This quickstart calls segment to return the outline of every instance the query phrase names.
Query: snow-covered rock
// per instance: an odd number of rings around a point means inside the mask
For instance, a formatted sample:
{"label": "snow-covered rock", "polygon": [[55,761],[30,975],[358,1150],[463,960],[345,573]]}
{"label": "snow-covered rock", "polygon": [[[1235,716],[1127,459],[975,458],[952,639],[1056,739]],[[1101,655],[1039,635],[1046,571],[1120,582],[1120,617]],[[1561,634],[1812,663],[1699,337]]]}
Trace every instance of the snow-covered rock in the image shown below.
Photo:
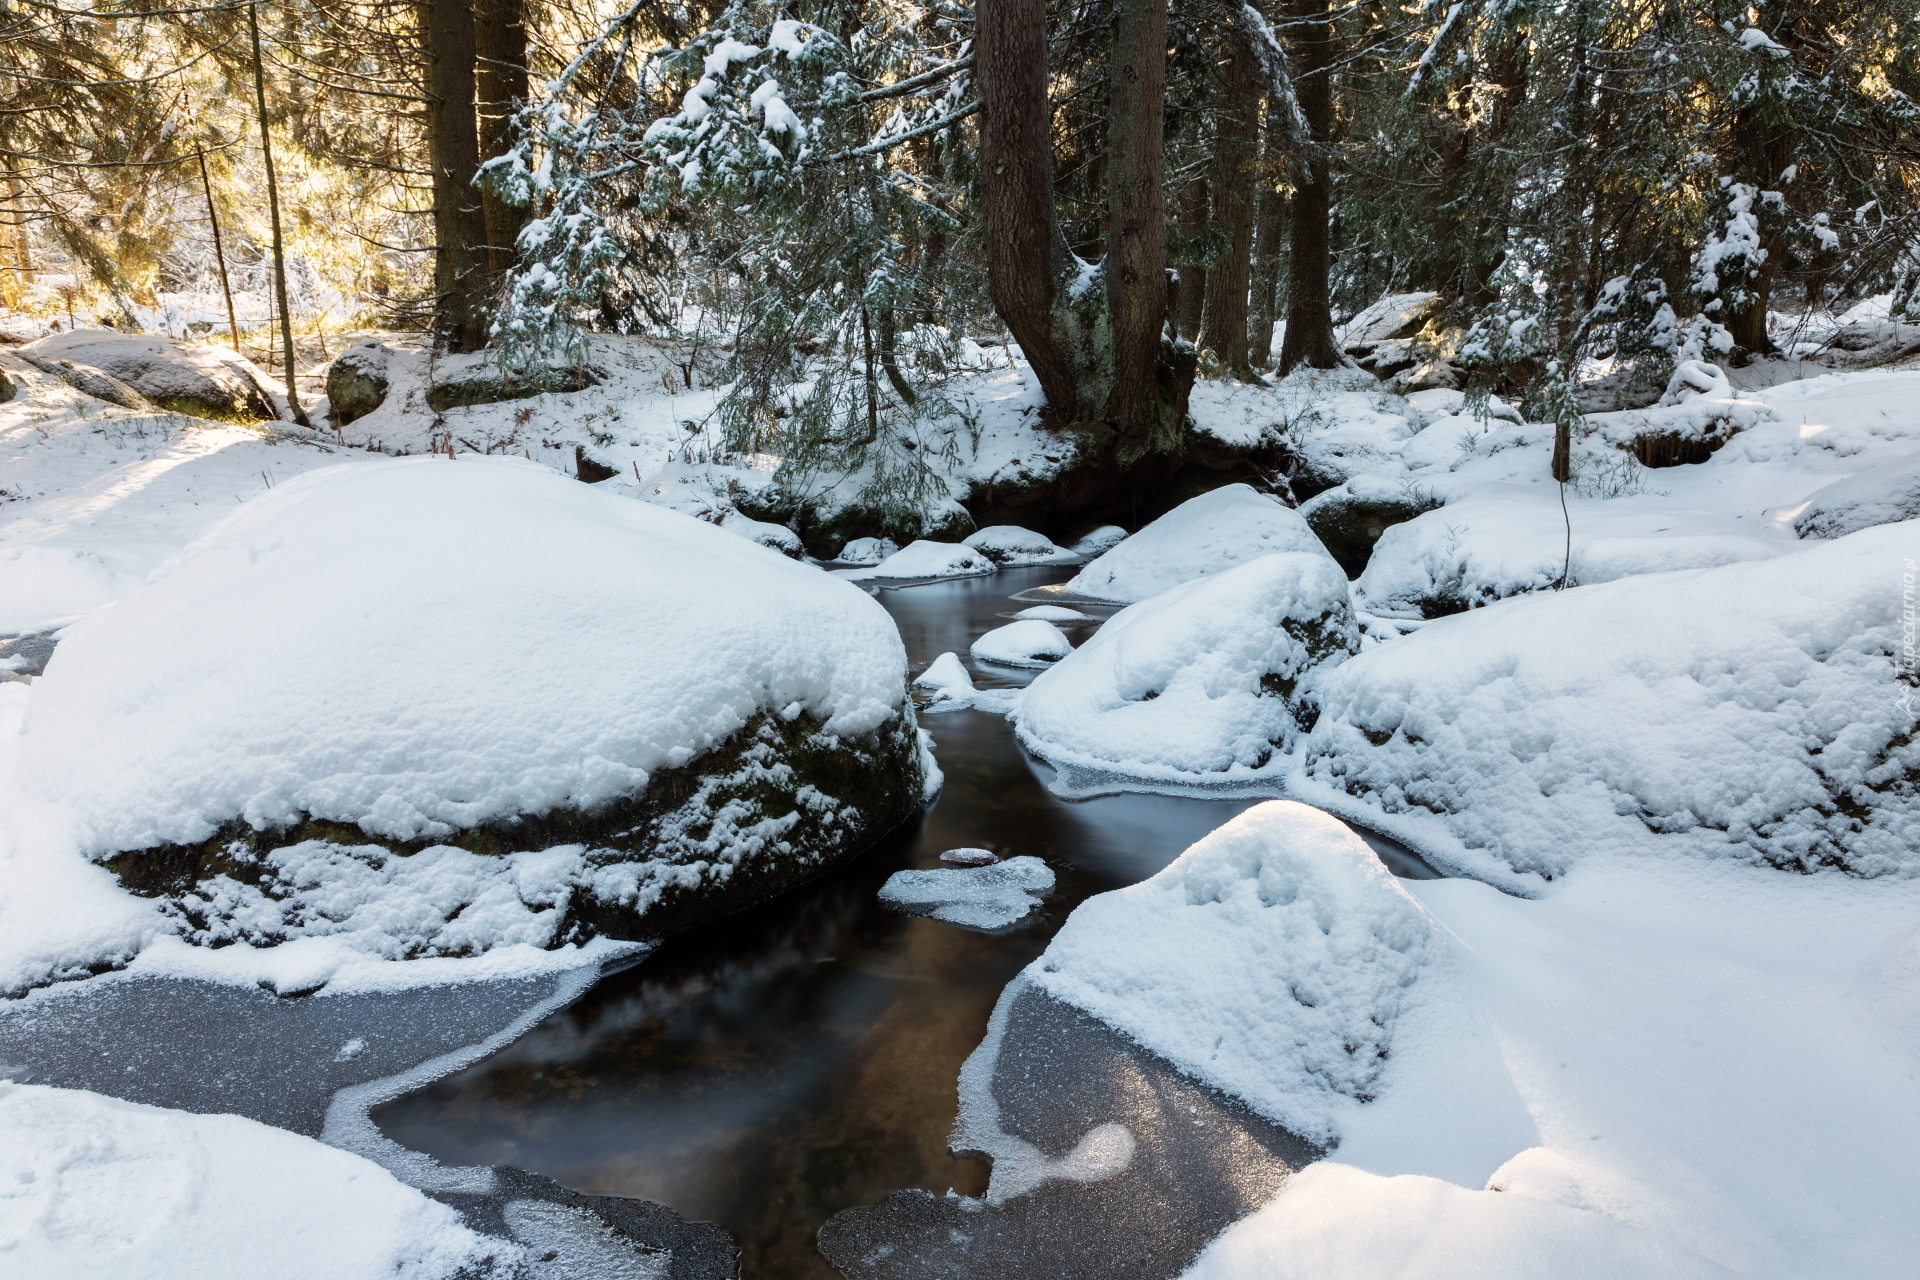
{"label": "snow-covered rock", "polygon": [[1198,785],[1241,781],[1283,756],[1315,713],[1314,689],[1326,670],[1359,647],[1344,574],[1323,552],[1273,554],[1173,588],[1119,612],[1077,650],[1033,681],[1015,714],[1017,730],[1026,746],[1062,770],[1061,785],[1072,787],[1076,770]]}
{"label": "snow-covered rock", "polygon": [[1113,524],[1098,527],[1077,540],[1070,549],[1074,554],[1091,559],[1102,555],[1126,539],[1128,535],[1125,529]]}
{"label": "snow-covered rock", "polygon": [[1324,556],[1326,552],[1298,512],[1242,483],[1220,487],[1187,501],[1093,561],[1067,584],[1067,591],[1086,597],[1123,603],[1140,601],[1181,584],[1275,552],[1310,552]]}
{"label": "snow-covered rock", "polygon": [[999,565],[1063,564],[1077,563],[1083,558],[1075,552],[1060,547],[1041,534],[1015,525],[993,525],[979,530],[964,539],[963,543],[982,552]]}
{"label": "snow-covered rock", "polygon": [[1051,622],[1035,619],[1025,619],[991,630],[973,642],[969,650],[976,660],[1014,667],[1045,667],[1053,665],[1073,651],[1071,641]]}
{"label": "snow-covered rock", "polygon": [[1739,393],[1719,365],[1684,360],[1677,367],[1665,393],[1654,408],[1588,416],[1587,422],[1607,441],[1634,453],[1642,464],[1655,468],[1703,462],[1732,436],[1774,416],[1774,410],[1762,401]]}
{"label": "snow-covered rock", "polygon": [[868,567],[835,571],[836,576],[855,581],[878,579],[910,580],[978,576],[994,573],[999,566],[982,552],[964,544],[920,539]]}
{"label": "snow-covered rock", "polygon": [[[928,691],[931,695],[928,709],[938,709],[942,703],[970,704],[976,692],[970,675],[956,654],[949,651],[939,655],[912,682],[914,686]],[[959,705],[949,709],[960,709]]]}
{"label": "snow-covered rock", "polygon": [[377,410],[386,399],[390,385],[387,371],[390,349],[379,340],[369,338],[356,343],[331,361],[325,383],[332,418],[336,425],[344,426]]}
{"label": "snow-covered rock", "polygon": [[1082,902],[1025,976],[1052,996],[1085,1010],[1200,1080],[1231,1093],[1297,1134],[1324,1145],[1338,1139],[1342,1121],[1372,1095],[1391,1045],[1396,1020],[1425,968],[1440,952],[1426,914],[1359,837],[1332,816],[1296,802],[1271,800],[1242,814],[1190,847],[1166,868],[1143,882]]}
{"label": "snow-covered rock", "polygon": [[1428,492],[1404,480],[1381,482],[1371,477],[1360,477],[1317,495],[1298,508],[1311,530],[1351,578],[1364,572],[1373,549],[1387,529],[1436,508],[1441,503]]}
{"label": "snow-covered rock", "polygon": [[1793,518],[1793,528],[1804,538],[1838,538],[1872,526],[1920,519],[1920,454],[1903,462],[1838,481],[1815,492]]}
{"label": "snow-covered rock", "polygon": [[[416,458],[334,468],[282,485],[237,511],[118,606],[71,627],[31,697],[21,738],[21,784],[64,816],[74,846],[150,892],[193,894],[213,905],[205,941],[280,937],[285,919],[262,919],[259,896],[290,904],[285,915],[326,914],[328,893],[379,895],[379,882],[411,879],[427,909],[395,924],[420,946],[477,901],[501,902],[499,943],[522,939],[528,914],[469,878],[499,878],[525,908],[559,912],[569,898],[662,923],[795,882],[854,849],[918,804],[923,765],[905,696],[905,656],[891,619],[864,593],[699,521],[583,485],[521,460]],[[437,871],[410,860],[443,843],[487,854],[590,845],[576,866],[440,856]]]}
{"label": "snow-covered rock", "polygon": [[1038,620],[1058,624],[1071,624],[1095,622],[1099,620],[1081,611],[1064,606],[1050,605],[1036,605],[1018,611],[1014,616],[1021,620]]}
{"label": "snow-covered rock", "polygon": [[894,873],[880,890],[879,899],[893,908],[970,928],[990,931],[1015,923],[1040,904],[1040,896],[1053,888],[1055,878],[1051,869],[1038,857],[1020,856],[984,865],[951,869],[907,870]]}
{"label": "snow-covered rock", "polygon": [[100,330],[74,330],[50,335],[20,349],[20,355],[35,360],[66,361],[101,371],[126,384],[159,407],[189,415],[225,421],[250,422],[277,418],[272,390],[266,374],[229,347],[206,343],[186,343],[155,335],[136,335]]}
{"label": "snow-covered rock", "polygon": [[840,564],[856,566],[874,565],[883,561],[900,549],[891,539],[872,537],[851,539],[841,549],[836,559]]}
{"label": "snow-covered rock", "polygon": [[1877,527],[1758,562],[1651,575],[1516,600],[1438,622],[1349,661],[1319,683],[1323,713],[1306,748],[1311,775],[1389,814],[1407,814],[1521,872],[1557,875],[1578,858],[1606,851],[1710,854],[1806,869],[1835,864],[1864,875],[1920,873],[1920,750],[1912,674],[1900,677],[1901,575],[1920,552],[1920,522]]}
{"label": "snow-covered rock", "polygon": [[286,1280],[435,1280],[512,1271],[527,1260],[518,1245],[471,1231],[453,1209],[424,1195],[368,1160],[305,1137],[234,1115],[200,1115],[115,1100],[94,1093],[0,1081],[0,1256],[19,1280],[177,1280],[181,1277],[272,1276]]}

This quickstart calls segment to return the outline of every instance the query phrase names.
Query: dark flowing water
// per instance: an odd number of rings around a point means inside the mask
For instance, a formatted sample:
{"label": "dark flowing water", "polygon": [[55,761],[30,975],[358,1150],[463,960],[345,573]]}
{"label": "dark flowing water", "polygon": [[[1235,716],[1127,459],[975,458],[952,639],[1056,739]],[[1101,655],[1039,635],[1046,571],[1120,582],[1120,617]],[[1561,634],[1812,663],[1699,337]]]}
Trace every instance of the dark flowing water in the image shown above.
{"label": "dark flowing water", "polygon": [[[651,1198],[735,1234],[745,1280],[835,1276],[815,1245],[820,1226],[843,1208],[877,1204],[900,1188],[983,1193],[987,1166],[948,1154],[960,1064],[982,1039],[996,997],[1084,898],[1152,875],[1191,843],[1255,802],[1125,795],[1068,803],[1046,791],[1047,768],[1021,751],[1003,717],[965,711],[925,716],[947,784],[936,806],[847,867],[766,905],[674,939],[635,968],[611,977],[501,1053],[373,1113],[388,1136],[454,1165],[507,1164],[549,1175],[581,1192]],[[1058,880],[1043,909],[991,936],[882,908],[875,893],[894,870],[937,866],[940,852],[962,845],[1045,858]],[[946,650],[958,652],[1021,606],[1010,595],[1071,576],[1060,568],[1022,570],[883,593],[916,671]],[[1031,673],[1008,671],[979,684],[1021,684]]]}

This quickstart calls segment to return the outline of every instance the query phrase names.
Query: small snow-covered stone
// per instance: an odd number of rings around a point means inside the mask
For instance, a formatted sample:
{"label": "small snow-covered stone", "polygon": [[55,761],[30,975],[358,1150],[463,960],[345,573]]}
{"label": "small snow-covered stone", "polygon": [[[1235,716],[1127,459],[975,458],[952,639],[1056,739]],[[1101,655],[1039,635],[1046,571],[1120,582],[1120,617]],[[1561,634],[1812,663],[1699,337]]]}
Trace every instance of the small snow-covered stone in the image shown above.
{"label": "small snow-covered stone", "polygon": [[1014,622],[988,632],[972,643],[970,651],[975,660],[1017,667],[1043,667],[1051,665],[1072,652],[1072,644],[1060,630],[1050,622],[1030,619]]}
{"label": "small snow-covered stone", "polygon": [[979,576],[994,573],[999,567],[982,552],[960,543],[947,543],[923,539],[915,541],[870,567],[834,571],[837,576],[853,581],[879,579],[905,580]]}
{"label": "small snow-covered stone", "polygon": [[1062,606],[1048,605],[1037,605],[1019,611],[1013,616],[1020,620],[1038,620],[1057,624],[1062,623],[1080,623],[1095,622],[1099,620],[1078,610]]}
{"label": "small snow-covered stone", "polygon": [[964,544],[981,551],[998,564],[1017,565],[1076,563],[1082,558],[1074,552],[1059,547],[1043,535],[1018,526],[998,525],[978,530],[963,540]]}
{"label": "small snow-covered stone", "polygon": [[1106,525],[1097,528],[1077,540],[1070,549],[1076,554],[1090,558],[1097,557],[1112,549],[1129,536],[1124,528],[1114,525]]}
{"label": "small snow-covered stone", "polygon": [[1040,895],[1052,889],[1056,877],[1041,858],[1020,856],[991,864],[961,869],[911,870],[894,873],[880,890],[879,899],[889,907],[973,929],[993,930],[1015,923],[1040,904]]}
{"label": "small snow-covered stone", "polygon": [[940,855],[940,861],[956,866],[965,867],[991,866],[1000,860],[997,855],[986,849],[971,847],[964,847],[947,850]]}
{"label": "small snow-covered stone", "polygon": [[1093,561],[1067,585],[1070,592],[1091,598],[1126,603],[1137,602],[1182,583],[1276,552],[1310,552],[1326,556],[1325,549],[1298,512],[1242,483],[1220,487],[1187,501]]}
{"label": "small snow-covered stone", "polygon": [[874,537],[854,538],[844,545],[836,559],[840,564],[861,566],[878,564],[894,554],[900,547],[890,539]]}

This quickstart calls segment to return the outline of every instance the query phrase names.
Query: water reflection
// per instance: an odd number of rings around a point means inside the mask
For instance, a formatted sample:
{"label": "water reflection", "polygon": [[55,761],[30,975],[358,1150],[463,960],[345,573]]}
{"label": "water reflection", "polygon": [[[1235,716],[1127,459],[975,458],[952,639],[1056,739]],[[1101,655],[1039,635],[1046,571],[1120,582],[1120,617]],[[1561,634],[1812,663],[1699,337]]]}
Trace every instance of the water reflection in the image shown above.
{"label": "water reflection", "polygon": [[[456,1165],[508,1163],[550,1175],[583,1192],[657,1198],[690,1218],[721,1222],[741,1243],[743,1278],[834,1276],[815,1246],[815,1232],[836,1212],[912,1187],[977,1195],[986,1189],[987,1166],[948,1154],[960,1064],[980,1041],[999,992],[1040,951],[1074,905],[1090,895],[1140,880],[1253,802],[1122,795],[1069,804],[1046,791],[1047,768],[1021,751],[1002,717],[969,711],[924,716],[948,782],[937,805],[853,864],[781,899],[673,940],[635,969],[616,975],[499,1055],[374,1113],[394,1139]],[[936,867],[939,852],[959,845],[1045,858],[1059,879],[1044,908],[992,936],[884,910],[874,896],[888,875],[904,867]],[[1013,593],[1066,580],[1072,569],[1028,569],[880,594],[899,625],[914,669],[1002,624]],[[1032,672],[980,670],[982,687],[1025,684]]]}

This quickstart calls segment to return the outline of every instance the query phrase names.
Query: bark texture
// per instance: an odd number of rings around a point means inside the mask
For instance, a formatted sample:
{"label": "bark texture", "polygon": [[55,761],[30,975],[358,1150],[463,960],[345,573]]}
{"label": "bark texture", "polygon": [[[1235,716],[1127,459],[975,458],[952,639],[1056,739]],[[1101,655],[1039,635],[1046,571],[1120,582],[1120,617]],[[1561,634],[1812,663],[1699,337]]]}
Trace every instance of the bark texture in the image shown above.
{"label": "bark texture", "polygon": [[1296,170],[1296,190],[1291,202],[1286,325],[1278,371],[1283,375],[1298,367],[1335,368],[1347,363],[1334,340],[1329,292],[1332,180],[1329,150],[1334,120],[1333,77],[1335,29],[1323,0],[1287,0],[1289,23],[1285,37],[1298,74],[1296,96],[1310,133],[1311,150]]}
{"label": "bark texture", "polygon": [[1237,377],[1252,378],[1248,347],[1248,300],[1253,252],[1257,147],[1258,75],[1254,52],[1236,38],[1225,70],[1221,112],[1216,122],[1214,176],[1211,183],[1212,221],[1225,232],[1224,253],[1207,276],[1200,345],[1213,351],[1220,363]]}
{"label": "bark texture", "polygon": [[[479,158],[482,163],[505,153],[510,142],[510,128],[514,107],[528,98],[527,41],[524,0],[477,0],[474,11]],[[517,257],[516,240],[532,211],[528,207],[506,204],[488,192],[482,196],[489,273],[496,280],[512,267]]]}
{"label": "bark texture", "polygon": [[479,157],[476,111],[476,53],[474,12],[471,0],[427,0],[423,34],[428,66],[428,146],[434,204],[436,329],[453,352],[477,351],[486,342],[487,228],[480,192],[473,185]]}
{"label": "bark texture", "polygon": [[1164,150],[1163,119],[1167,17],[1165,0],[1118,0],[1111,61],[1111,104],[1108,243],[1106,282],[1112,338],[1114,373],[1106,408],[1107,419],[1117,427],[1122,455],[1135,456],[1159,444],[1161,417],[1158,405],[1161,340],[1167,305],[1164,234],[1165,208],[1162,180]]}

